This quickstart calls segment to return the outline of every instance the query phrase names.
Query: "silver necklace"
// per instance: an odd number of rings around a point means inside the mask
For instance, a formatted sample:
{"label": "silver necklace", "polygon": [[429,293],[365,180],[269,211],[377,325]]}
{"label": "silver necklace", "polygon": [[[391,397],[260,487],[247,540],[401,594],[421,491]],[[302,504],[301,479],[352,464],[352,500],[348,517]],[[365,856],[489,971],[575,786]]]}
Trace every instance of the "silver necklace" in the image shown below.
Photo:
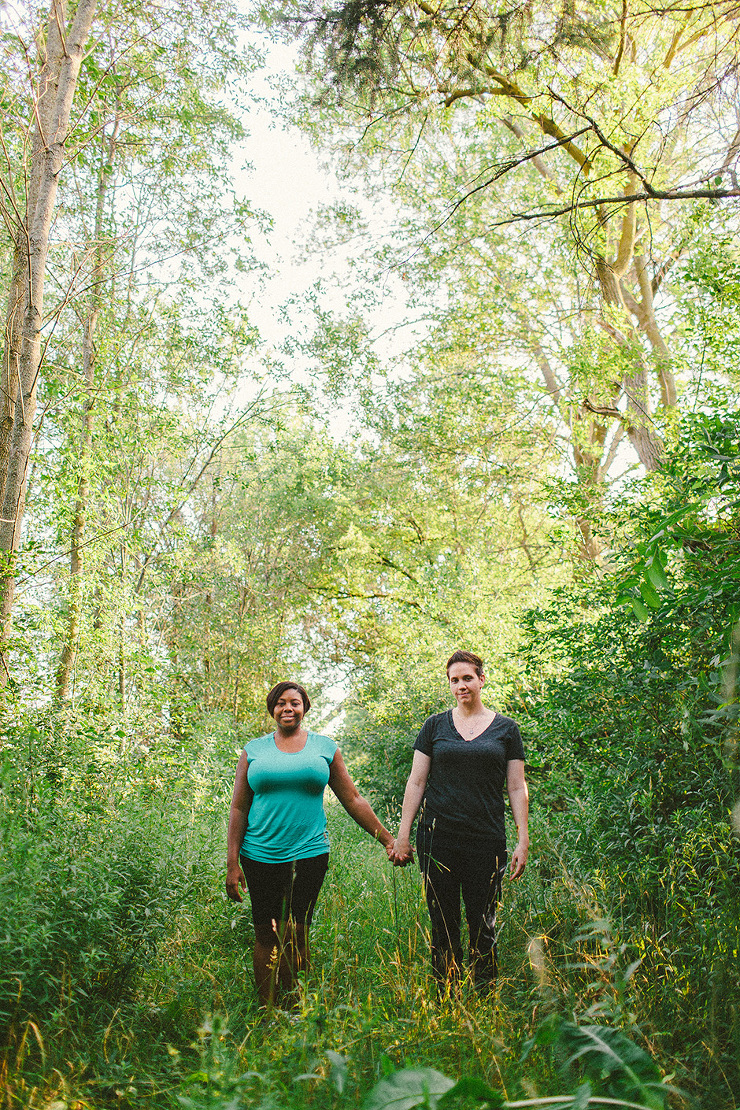
{"label": "silver necklace", "polygon": [[482,714],[478,714],[474,717],[466,719],[470,722],[464,725],[461,723],[459,731],[462,731],[463,735],[468,735],[472,738],[480,731],[478,722],[482,722],[485,718],[486,714],[485,712]]}

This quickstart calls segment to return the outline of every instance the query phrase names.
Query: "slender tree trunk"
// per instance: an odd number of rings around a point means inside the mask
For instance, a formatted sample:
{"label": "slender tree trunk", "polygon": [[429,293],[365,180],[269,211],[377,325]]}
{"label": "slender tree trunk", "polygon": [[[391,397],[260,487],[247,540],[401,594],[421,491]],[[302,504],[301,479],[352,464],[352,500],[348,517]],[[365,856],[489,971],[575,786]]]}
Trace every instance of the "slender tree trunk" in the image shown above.
{"label": "slender tree trunk", "polygon": [[647,336],[656,358],[657,370],[661,388],[661,402],[666,409],[676,408],[678,398],[675,379],[672,366],[673,360],[671,353],[660,332],[655,313],[653,287],[648,274],[644,258],[639,255],[634,258],[642,299],[638,307],[637,316],[641,327]]}
{"label": "slender tree trunk", "polygon": [[72,672],[76,655],[82,606],[84,561],[84,537],[88,510],[95,399],[95,335],[102,302],[104,271],[103,244],[103,227],[106,194],[115,155],[118,125],[117,121],[101,160],[98,183],[93,245],[94,261],[91,277],[91,291],[83,320],[82,355],[85,396],[79,447],[77,492],[70,547],[70,575],[67,626],[64,643],[56,677],[56,700],[61,703],[69,698]]}
{"label": "slender tree trunk", "polygon": [[122,716],[125,716],[126,704],[126,677],[125,636],[125,619],[123,614],[120,619],[119,636],[118,685],[118,700],[119,706]]}
{"label": "slender tree trunk", "polygon": [[89,35],[97,0],[79,0],[71,26],[67,32],[66,0],[51,0],[46,39],[46,58],[39,77],[35,107],[31,160],[25,218],[15,227],[15,246],[5,331],[5,347],[3,357],[3,381],[7,390],[1,402],[0,435],[0,620],[2,661],[0,686],[9,678],[6,655],[14,594],[16,560],[25,505],[26,484],[41,359],[41,329],[43,322],[44,287],[50,231],[74,96],[85,45]]}
{"label": "slender tree trunk", "polygon": [[239,724],[239,686],[240,682],[238,672],[237,672],[234,683],[233,700],[232,710],[235,723]]}
{"label": "slender tree trunk", "polygon": [[182,611],[183,585],[181,579],[176,579],[171,586],[172,609],[168,628],[170,683],[169,716],[171,737],[177,741],[182,741],[186,735],[186,715],[184,709],[184,693],[180,670],[179,637],[182,625]]}
{"label": "slender tree trunk", "polygon": [[126,704],[126,682],[127,678],[126,669],[125,637],[126,625],[124,612],[122,612],[119,619],[118,640],[118,676],[117,687],[119,708],[123,717],[125,716]]}
{"label": "slender tree trunk", "polygon": [[83,366],[85,381],[85,396],[83,422],[80,438],[79,473],[75,510],[70,547],[70,575],[67,626],[64,645],[56,677],[56,697],[59,702],[69,699],[71,675],[76,655],[82,605],[84,560],[83,555],[83,546],[89,495],[89,467],[93,428],[94,386],[94,370],[93,335],[98,314],[97,307],[88,316],[84,323],[83,342]]}
{"label": "slender tree trunk", "polygon": [[601,325],[608,334],[623,348],[634,367],[633,373],[625,375],[623,383],[624,392],[627,399],[627,413],[622,417],[629,438],[642,465],[649,471],[655,471],[660,465],[664,450],[664,446],[656,429],[650,410],[650,395],[647,370],[640,353],[640,343],[635,334],[626,335],[612,324],[602,319]]}
{"label": "slender tree trunk", "polygon": [[[577,408],[564,399],[562,388],[544,350],[536,337],[536,330],[524,314],[519,315],[528,335],[535,337],[530,340],[533,355],[543,377],[548,394],[553,404],[570,427],[570,436],[574,462],[579,483],[589,504],[601,506],[603,499],[603,486],[606,470],[603,465],[603,456],[607,433],[607,428],[603,420],[598,420],[584,404]],[[599,564],[602,548],[586,515],[578,514],[575,519],[580,536],[579,553],[581,560]]]}
{"label": "slender tree trunk", "polygon": [[627,430],[629,438],[641,462],[649,472],[656,470],[660,465],[664,450],[663,444],[655,429],[650,413],[649,394],[647,372],[644,366],[635,369],[635,373],[625,378],[625,391],[628,403],[628,421]]}
{"label": "slender tree trunk", "polygon": [[[600,468],[607,431],[605,424],[595,418],[584,404],[578,409],[574,409],[571,423],[573,452],[579,484],[589,505],[602,505],[604,491]],[[598,563],[601,555],[601,545],[593,532],[591,523],[586,515],[580,514],[575,518],[580,536],[580,557],[585,562]]]}

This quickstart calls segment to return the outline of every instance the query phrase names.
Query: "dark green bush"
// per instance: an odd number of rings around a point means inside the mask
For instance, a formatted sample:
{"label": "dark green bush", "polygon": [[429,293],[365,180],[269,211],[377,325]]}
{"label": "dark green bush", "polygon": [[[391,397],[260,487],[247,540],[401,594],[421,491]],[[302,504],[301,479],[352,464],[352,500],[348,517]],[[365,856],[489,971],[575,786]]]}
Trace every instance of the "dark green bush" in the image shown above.
{"label": "dark green bush", "polygon": [[220,816],[224,806],[225,773],[210,783],[197,781],[209,767],[204,759],[189,776],[187,759],[175,755],[166,743],[138,749],[132,757],[121,756],[121,737],[84,728],[65,729],[53,722],[29,723],[13,731],[5,744],[0,782],[0,848],[4,861],[0,887],[0,1021],[4,1039],[28,1019],[44,1022],[45,1027],[70,1027],[97,1014],[102,1020],[136,992],[146,969],[155,961],[161,941],[172,932],[177,916],[205,882],[213,887],[215,862],[205,851],[204,830],[192,821],[194,805],[200,805],[199,822],[215,802]]}

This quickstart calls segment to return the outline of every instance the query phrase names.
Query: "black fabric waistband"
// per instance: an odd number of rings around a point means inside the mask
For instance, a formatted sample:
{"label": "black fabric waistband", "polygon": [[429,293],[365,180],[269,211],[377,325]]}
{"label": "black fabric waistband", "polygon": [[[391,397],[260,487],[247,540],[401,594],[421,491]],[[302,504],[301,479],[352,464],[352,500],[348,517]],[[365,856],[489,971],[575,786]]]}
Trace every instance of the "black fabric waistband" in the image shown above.
{"label": "black fabric waistband", "polygon": [[482,850],[494,851],[500,854],[506,854],[506,840],[487,831],[461,823],[440,814],[436,814],[425,808],[419,819],[417,835],[421,834],[426,838],[439,836],[472,846],[476,846]]}

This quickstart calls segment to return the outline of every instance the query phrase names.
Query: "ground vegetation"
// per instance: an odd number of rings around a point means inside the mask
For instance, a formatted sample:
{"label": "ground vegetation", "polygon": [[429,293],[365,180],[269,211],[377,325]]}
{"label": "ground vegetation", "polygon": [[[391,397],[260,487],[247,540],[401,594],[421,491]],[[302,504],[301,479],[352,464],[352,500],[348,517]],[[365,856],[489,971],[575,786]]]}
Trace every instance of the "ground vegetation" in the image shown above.
{"label": "ground vegetation", "polygon": [[[5,456],[0,822],[0,1088],[7,1108],[327,1108],[611,1107],[737,1109],[740,1085],[738,668],[740,660],[740,257],[737,238],[734,7],[574,4],[504,9],[491,4],[277,4],[268,12],[269,31],[304,43],[304,69],[283,84],[282,111],[300,121],[357,188],[356,202],[317,211],[303,248],[316,253],[352,243],[344,310],[327,307],[320,288],[285,309],[301,320],[278,357],[265,348],[246,307],[262,276],[249,237],[261,218],[232,188],[227,163],[248,119],[240,107],[256,55],[243,52],[243,16],[228,6],[61,4],[2,12],[2,276],[7,314],[0,462]],[[248,970],[250,915],[224,897],[225,828],[234,769],[244,740],[269,730],[263,697],[275,680],[294,675],[311,689],[311,728],[337,738],[357,783],[393,824],[420,722],[448,704],[443,661],[460,646],[485,657],[488,703],[522,723],[532,799],[532,858],[523,881],[506,885],[501,917],[502,972],[494,995],[481,999],[469,984],[440,1000],[430,978],[426,911],[416,869],[397,870],[329,804],[333,862],[315,922],[313,962],[293,1011],[259,1012]],[[68,95],[52,136],[46,114],[65,73]],[[326,413],[345,416],[341,435]]]}

